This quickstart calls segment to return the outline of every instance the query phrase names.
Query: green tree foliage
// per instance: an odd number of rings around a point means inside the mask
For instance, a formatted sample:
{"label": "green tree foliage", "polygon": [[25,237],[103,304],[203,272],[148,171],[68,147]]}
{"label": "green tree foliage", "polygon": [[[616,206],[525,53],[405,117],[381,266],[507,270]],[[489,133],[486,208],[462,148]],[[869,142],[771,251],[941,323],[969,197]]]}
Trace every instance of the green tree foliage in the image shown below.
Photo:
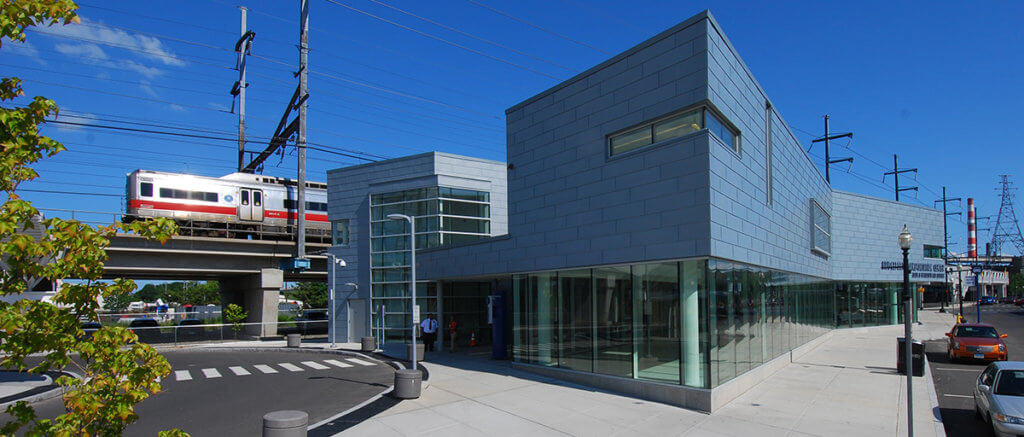
{"label": "green tree foliage", "polygon": [[1024,296],[1024,274],[1018,273],[1010,273],[1009,282],[1008,288],[1010,293],[1016,296]]}
{"label": "green tree foliage", "polygon": [[119,293],[115,294],[111,294],[104,297],[103,308],[112,312],[121,312],[126,310],[135,297],[133,293]]}
{"label": "green tree foliage", "polygon": [[247,316],[247,312],[239,305],[232,303],[223,309],[223,315],[226,322],[232,324],[232,328],[236,336],[243,328],[242,324]]}
{"label": "green tree foliage", "polygon": [[289,299],[299,300],[303,302],[303,308],[312,309],[327,308],[328,293],[327,284],[323,282],[299,282],[294,289],[286,294]]}
{"label": "green tree foliage", "polygon": [[[30,435],[118,435],[137,418],[133,408],[136,403],[161,390],[158,380],[170,372],[170,365],[152,347],[138,343],[135,334],[123,328],[103,328],[87,339],[80,327],[80,319],[97,320],[98,297],[128,294],[136,287],[131,280],[101,281],[109,239],[118,232],[131,232],[163,242],[178,230],[172,221],[158,220],[94,227],[72,220],[53,218],[39,221],[39,211],[16,194],[19,184],[39,177],[31,165],[65,149],[63,145],[39,133],[39,126],[47,117],[56,115],[58,108],[52,100],[36,96],[27,105],[13,106],[11,101],[24,95],[20,79],[3,77],[0,82],[0,190],[6,198],[0,209],[0,266],[0,295],[20,295],[37,279],[79,278],[82,282],[65,282],[52,299],[56,305],[26,299],[0,304],[0,366],[36,373],[75,365],[83,378],[60,377],[57,382],[62,386],[66,413],[55,418],[39,418],[28,403],[18,402],[5,409],[11,418],[0,430],[0,434],[11,435],[19,431]],[[0,44],[25,41],[25,28],[33,26],[77,23],[76,6],[71,0],[0,0]],[[31,354],[42,358],[34,366],[25,362]],[[184,435],[176,430],[167,435]]]}

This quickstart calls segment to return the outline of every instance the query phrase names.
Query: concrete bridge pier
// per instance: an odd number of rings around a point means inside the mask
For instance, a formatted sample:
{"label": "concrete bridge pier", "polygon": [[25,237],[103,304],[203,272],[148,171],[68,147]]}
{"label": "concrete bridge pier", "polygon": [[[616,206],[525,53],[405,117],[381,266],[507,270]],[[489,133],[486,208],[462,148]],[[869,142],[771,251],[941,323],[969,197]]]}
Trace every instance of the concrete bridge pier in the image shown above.
{"label": "concrete bridge pier", "polygon": [[240,276],[219,278],[222,309],[232,303],[242,306],[247,313],[246,323],[261,323],[261,325],[247,325],[242,332],[247,338],[277,336],[277,327],[279,296],[284,280],[283,270],[271,268],[262,268],[259,273]]}

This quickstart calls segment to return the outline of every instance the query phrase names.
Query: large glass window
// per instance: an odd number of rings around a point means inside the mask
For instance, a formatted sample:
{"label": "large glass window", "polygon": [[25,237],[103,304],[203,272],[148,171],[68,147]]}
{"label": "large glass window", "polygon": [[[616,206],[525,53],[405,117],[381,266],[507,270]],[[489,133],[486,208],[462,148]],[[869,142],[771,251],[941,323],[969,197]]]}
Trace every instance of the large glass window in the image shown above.
{"label": "large glass window", "polygon": [[637,315],[636,348],[638,378],[657,380],[676,383],[680,382],[681,327],[680,300],[678,274],[678,263],[637,264],[633,268],[634,306]]}
{"label": "large glass window", "polygon": [[332,223],[332,244],[338,246],[347,246],[350,244],[349,229],[349,219],[333,220]]}
{"label": "large glass window", "polygon": [[923,245],[924,252],[923,257],[928,258],[941,259],[943,256],[943,246],[927,245]]}
{"label": "large glass window", "polygon": [[594,355],[593,342],[593,290],[591,286],[591,274],[589,270],[559,272],[560,314],[561,328],[559,332],[560,343],[559,360],[559,367],[583,371],[592,372]]}
{"label": "large glass window", "polygon": [[612,156],[633,150],[662,141],[682,136],[705,128],[739,153],[739,134],[727,125],[720,116],[709,109],[703,107],[674,114],[651,121],[625,131],[609,136],[609,155]]}
{"label": "large glass window", "polygon": [[596,350],[595,373],[627,377],[633,377],[633,316],[632,279],[629,266],[594,269],[595,304]]}

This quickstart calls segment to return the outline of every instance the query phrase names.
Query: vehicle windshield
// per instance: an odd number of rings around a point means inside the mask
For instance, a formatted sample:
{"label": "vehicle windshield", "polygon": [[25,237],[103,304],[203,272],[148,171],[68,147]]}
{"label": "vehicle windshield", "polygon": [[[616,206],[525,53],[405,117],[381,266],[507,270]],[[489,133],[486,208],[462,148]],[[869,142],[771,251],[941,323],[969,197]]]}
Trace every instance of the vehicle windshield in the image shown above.
{"label": "vehicle windshield", "polygon": [[991,327],[973,326],[962,326],[956,329],[955,337],[991,338],[999,338],[999,337],[995,329]]}
{"label": "vehicle windshield", "polygon": [[997,395],[1020,396],[1024,396],[1024,371],[1020,370],[1004,370],[999,373],[998,382],[995,392]]}

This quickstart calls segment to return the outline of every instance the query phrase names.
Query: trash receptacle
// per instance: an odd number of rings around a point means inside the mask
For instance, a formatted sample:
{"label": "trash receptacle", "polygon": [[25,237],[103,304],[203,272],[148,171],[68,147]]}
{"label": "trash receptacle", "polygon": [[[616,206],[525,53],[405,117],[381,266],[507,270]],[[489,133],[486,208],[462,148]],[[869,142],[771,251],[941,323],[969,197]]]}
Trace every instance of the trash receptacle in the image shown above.
{"label": "trash receptacle", "polygon": [[[914,376],[924,376],[924,371],[925,360],[924,353],[924,343],[919,340],[912,340],[912,367]],[[897,371],[901,374],[906,374],[906,365],[905,360],[906,354],[904,337],[897,337]]]}

